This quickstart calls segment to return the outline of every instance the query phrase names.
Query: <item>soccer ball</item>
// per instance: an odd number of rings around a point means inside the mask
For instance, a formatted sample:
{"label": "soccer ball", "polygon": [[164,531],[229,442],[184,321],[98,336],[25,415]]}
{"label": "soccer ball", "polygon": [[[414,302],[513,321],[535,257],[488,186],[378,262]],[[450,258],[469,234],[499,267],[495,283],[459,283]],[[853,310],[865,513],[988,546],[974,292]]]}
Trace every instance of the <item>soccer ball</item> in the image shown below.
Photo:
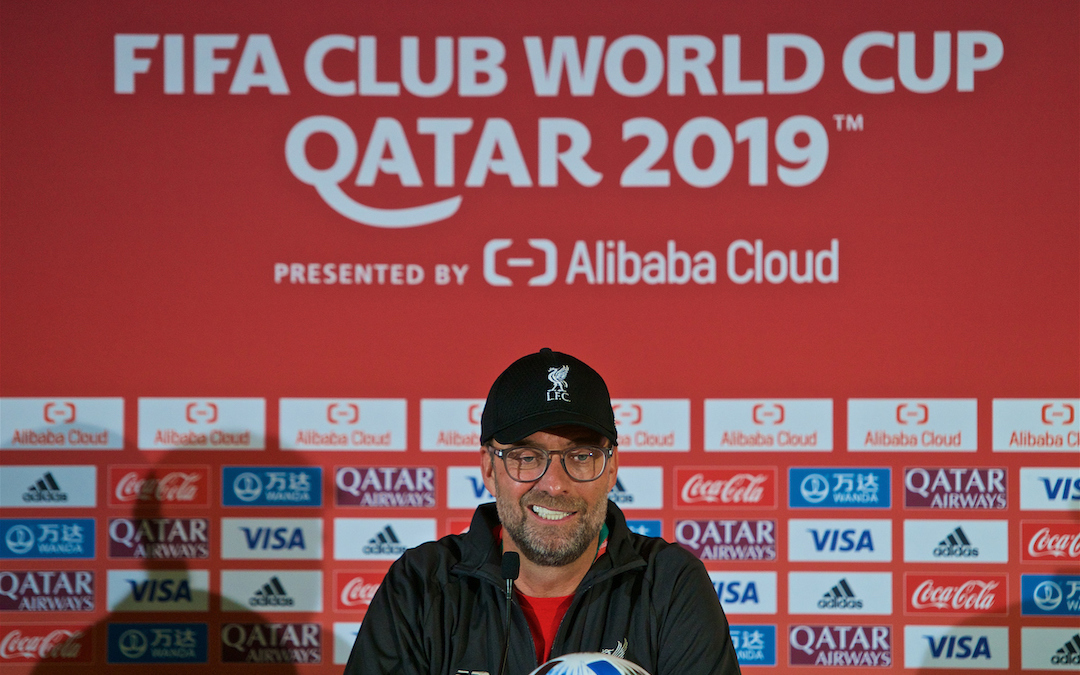
{"label": "soccer ball", "polygon": [[650,675],[647,671],[640,666],[630,661],[607,654],[597,653],[573,653],[553,658],[532,672],[531,675]]}

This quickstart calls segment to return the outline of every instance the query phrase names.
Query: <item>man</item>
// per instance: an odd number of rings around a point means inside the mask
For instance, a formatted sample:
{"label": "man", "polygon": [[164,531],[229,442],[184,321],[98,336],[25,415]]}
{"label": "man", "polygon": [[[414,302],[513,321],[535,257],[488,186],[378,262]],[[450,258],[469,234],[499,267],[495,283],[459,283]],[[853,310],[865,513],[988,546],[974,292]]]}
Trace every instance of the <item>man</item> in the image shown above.
{"label": "man", "polygon": [[[619,508],[607,500],[618,472],[617,437],[609,394],[603,379],[590,367],[571,356],[545,349],[510,364],[491,387],[482,417],[480,461],[485,484],[497,501],[478,507],[467,534],[449,536],[407,551],[389,570],[366,615],[345,671],[348,675],[401,674],[526,675],[549,658],[572,652],[605,652],[633,661],[655,675],[738,674],[739,668],[723,611],[703,564],[678,545],[631,533]],[[521,562],[510,603],[506,577],[515,577],[514,567],[503,563],[517,553]]]}

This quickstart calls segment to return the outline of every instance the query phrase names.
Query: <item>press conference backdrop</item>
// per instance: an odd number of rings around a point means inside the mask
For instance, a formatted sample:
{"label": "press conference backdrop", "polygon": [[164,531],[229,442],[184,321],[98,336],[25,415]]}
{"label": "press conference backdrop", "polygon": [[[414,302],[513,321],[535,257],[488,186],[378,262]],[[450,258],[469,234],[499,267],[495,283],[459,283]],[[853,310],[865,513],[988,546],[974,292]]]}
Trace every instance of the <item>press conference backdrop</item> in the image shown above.
{"label": "press conference backdrop", "polygon": [[338,673],[384,571],[406,548],[467,528],[473,507],[489,499],[478,473],[478,419],[489,383],[513,359],[546,346],[574,354],[604,373],[613,393],[620,440],[619,482],[612,495],[635,529],[679,542],[703,560],[728,614],[740,660],[748,672],[1080,670],[1080,252],[1077,4],[1068,2],[760,3],[411,3],[194,3],[4,2],[0,33],[2,59],[0,335],[0,661],[5,672],[96,672],[135,663],[159,672],[251,672],[246,662],[293,672]]}

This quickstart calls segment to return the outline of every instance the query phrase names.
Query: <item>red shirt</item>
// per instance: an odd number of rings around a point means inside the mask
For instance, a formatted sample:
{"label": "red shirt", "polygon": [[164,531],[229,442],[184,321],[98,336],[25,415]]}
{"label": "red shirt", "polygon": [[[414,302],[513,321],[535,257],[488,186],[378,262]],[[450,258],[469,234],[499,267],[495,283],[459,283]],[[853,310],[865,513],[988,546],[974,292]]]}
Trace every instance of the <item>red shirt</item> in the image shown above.
{"label": "red shirt", "polygon": [[574,596],[538,598],[527,596],[519,592],[517,594],[532,634],[536,651],[537,663],[545,663],[550,657],[551,648],[561,621],[569,607]]}

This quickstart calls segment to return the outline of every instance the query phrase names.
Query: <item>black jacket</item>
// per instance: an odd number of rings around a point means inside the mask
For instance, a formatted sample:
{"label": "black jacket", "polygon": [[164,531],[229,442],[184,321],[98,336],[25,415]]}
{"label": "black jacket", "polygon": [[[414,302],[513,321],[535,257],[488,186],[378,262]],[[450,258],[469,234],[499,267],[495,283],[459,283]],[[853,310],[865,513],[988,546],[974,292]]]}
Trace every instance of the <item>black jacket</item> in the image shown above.
{"label": "black jacket", "polygon": [[[646,668],[653,675],[738,674],[739,668],[725,617],[703,564],[680,546],[630,532],[620,509],[609,501],[607,519],[609,534],[606,554],[598,558],[583,579],[560,626],[552,648],[552,656],[576,652],[613,652]],[[345,670],[346,675],[496,675],[499,671],[505,628],[505,582],[500,575],[501,547],[491,532],[499,523],[494,503],[478,507],[468,532],[412,548],[391,566],[364,619]],[[513,602],[506,675],[526,675],[538,666],[526,618],[515,598]]]}

